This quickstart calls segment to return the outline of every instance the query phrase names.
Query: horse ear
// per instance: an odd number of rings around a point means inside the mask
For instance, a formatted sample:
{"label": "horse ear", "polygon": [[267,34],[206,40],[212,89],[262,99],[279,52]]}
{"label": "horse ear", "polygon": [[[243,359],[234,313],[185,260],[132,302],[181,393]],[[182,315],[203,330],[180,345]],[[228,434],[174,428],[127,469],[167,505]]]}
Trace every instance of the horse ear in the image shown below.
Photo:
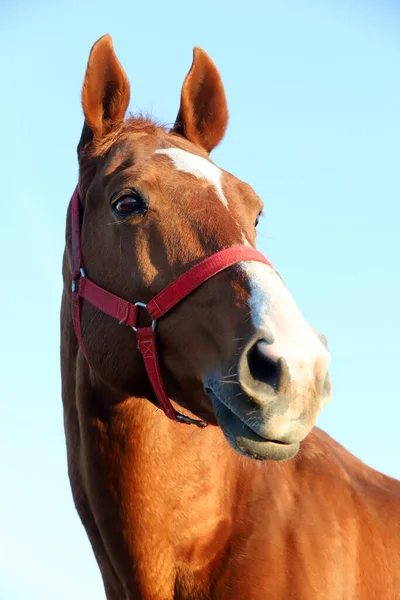
{"label": "horse ear", "polygon": [[195,47],[193,54],[193,60],[191,68],[185,79],[182,87],[180,109],[172,132],[182,135],[192,142],[209,152],[220,142],[224,135],[228,120],[228,111],[225,93],[222,81],[216,66],[207,54],[201,48]]}
{"label": "horse ear", "polygon": [[130,93],[130,87],[128,79],[117,58],[114,51],[111,37],[105,34],[92,47],[88,61],[82,91],[82,104],[85,120],[81,138],[78,148],[78,153],[90,140],[100,138],[108,132],[117,124],[123,121],[129,103]]}

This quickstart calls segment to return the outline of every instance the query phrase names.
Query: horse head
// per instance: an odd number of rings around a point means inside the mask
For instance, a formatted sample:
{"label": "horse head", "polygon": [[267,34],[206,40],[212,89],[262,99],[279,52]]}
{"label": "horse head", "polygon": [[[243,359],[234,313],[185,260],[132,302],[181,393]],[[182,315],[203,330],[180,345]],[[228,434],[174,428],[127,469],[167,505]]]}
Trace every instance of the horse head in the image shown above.
{"label": "horse head", "polygon": [[[80,168],[79,191],[82,208],[81,247],[86,269],[93,281],[120,297],[146,303],[165,287],[206,257],[233,246],[255,247],[257,223],[264,204],[250,186],[214,164],[208,156],[225,134],[228,118],[227,102],[221,78],[215,65],[203,50],[196,47],[191,68],[183,84],[179,112],[174,126],[169,130],[144,117],[125,117],[131,93],[129,82],[114,52],[110,36],[104,36],[92,48],[83,85],[82,99],[85,121],[78,150]],[[305,320],[278,273],[270,265],[252,261],[244,261],[231,266],[204,283],[167,314],[157,325],[157,340],[163,376],[168,394],[174,403],[215,425],[219,425],[233,448],[244,455],[259,459],[284,459],[295,455],[301,442],[311,430],[322,407],[330,398],[329,353],[322,339]],[[153,392],[145,372],[134,333],[88,303],[83,302],[81,313],[82,336],[89,367],[122,399],[129,397],[152,397]]]}

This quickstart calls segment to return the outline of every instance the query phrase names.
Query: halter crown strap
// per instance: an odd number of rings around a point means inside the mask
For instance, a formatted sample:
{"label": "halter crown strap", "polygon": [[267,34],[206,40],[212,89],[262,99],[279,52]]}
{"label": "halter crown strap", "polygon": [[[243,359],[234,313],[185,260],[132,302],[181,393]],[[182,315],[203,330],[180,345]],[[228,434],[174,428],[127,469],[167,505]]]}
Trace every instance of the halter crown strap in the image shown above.
{"label": "halter crown strap", "polygon": [[[208,424],[203,421],[193,419],[176,411],[169,400],[162,377],[158,357],[156,342],[156,322],[206,281],[225,269],[242,261],[255,261],[263,263],[273,268],[271,263],[258,251],[253,248],[245,246],[235,246],[224,249],[202,260],[159,292],[147,305],[140,302],[133,304],[99,286],[87,277],[84,269],[81,250],[81,233],[80,206],[78,188],[76,188],[71,199],[72,239],[72,301],[74,326],[77,339],[82,352],[86,356],[82,338],[80,312],[82,298],[120,323],[129,326],[136,332],[139,351],[142,355],[147,373],[159,405],[167,417],[172,420],[204,427]],[[137,327],[139,308],[145,308],[152,320],[152,327]]]}

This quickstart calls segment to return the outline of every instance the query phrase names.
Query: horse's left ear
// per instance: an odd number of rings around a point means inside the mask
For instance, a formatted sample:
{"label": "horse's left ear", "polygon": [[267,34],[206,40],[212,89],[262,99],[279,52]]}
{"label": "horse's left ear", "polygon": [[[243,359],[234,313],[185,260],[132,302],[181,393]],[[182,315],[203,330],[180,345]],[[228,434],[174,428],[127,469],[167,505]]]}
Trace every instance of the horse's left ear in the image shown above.
{"label": "horse's left ear", "polygon": [[190,70],[186,77],[182,87],[180,109],[172,132],[178,133],[210,153],[224,136],[228,120],[228,111],[225,93],[222,81],[216,66],[207,54],[201,48],[195,47],[193,55],[193,62]]}
{"label": "horse's left ear", "polygon": [[130,93],[130,87],[128,79],[115,54],[110,35],[104,35],[93,45],[89,58],[82,90],[82,105],[85,117],[85,121],[80,142],[78,148],[78,153],[89,142],[93,139],[99,139],[117,125],[123,121],[129,103]]}

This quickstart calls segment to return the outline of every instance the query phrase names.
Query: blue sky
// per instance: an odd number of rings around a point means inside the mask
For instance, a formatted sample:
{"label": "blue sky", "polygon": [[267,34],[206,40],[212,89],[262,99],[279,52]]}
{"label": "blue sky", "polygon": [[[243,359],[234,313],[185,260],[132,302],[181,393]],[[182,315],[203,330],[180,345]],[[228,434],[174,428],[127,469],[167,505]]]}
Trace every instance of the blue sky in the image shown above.
{"label": "blue sky", "polygon": [[225,83],[230,110],[230,125],[225,139],[212,156],[219,165],[252,184],[265,203],[265,216],[259,227],[259,246],[277,267],[306,317],[328,337],[332,354],[333,399],[320,417],[318,424],[367,464],[400,479],[399,443],[400,301],[399,253],[400,193],[399,143],[400,137],[400,3],[394,0],[336,1],[202,0],[201,4],[181,1],[142,3],[69,0],[63,4],[37,0],[2,0],[0,34],[2,141],[0,149],[3,212],[0,224],[1,287],[0,306],[1,333],[0,542],[0,597],[9,600],[86,600],[103,598],[102,584],[92,552],[73,505],[67,478],[59,376],[59,309],[61,290],[61,268],[66,208],[77,179],[76,147],[81,129],[80,89],[90,47],[97,38],[108,32],[113,36],[115,49],[131,81],[131,109],[149,110],[167,123],[173,123],[178,108],[180,87],[191,62],[193,45],[201,45],[215,60]]}

